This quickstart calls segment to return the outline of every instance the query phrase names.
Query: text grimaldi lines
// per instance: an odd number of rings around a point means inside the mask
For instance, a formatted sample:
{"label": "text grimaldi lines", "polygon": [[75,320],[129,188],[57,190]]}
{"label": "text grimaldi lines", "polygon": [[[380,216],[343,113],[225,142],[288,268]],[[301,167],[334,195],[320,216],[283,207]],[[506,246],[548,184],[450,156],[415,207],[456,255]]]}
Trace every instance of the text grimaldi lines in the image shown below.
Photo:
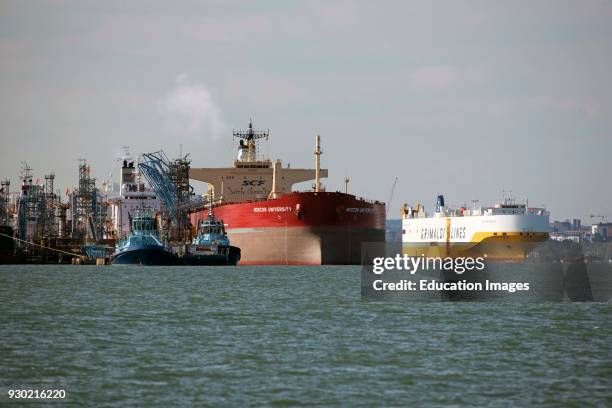
{"label": "text grimaldi lines", "polygon": [[418,234],[422,240],[442,240],[447,238],[452,239],[466,239],[466,226],[460,227],[452,227],[447,231],[446,227],[425,228],[421,228]]}

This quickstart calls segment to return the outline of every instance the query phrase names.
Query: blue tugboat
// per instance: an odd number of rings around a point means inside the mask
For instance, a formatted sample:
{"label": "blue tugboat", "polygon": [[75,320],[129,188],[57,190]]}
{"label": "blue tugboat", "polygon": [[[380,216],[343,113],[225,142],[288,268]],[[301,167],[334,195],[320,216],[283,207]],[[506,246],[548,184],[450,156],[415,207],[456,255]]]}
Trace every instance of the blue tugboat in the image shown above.
{"label": "blue tugboat", "polygon": [[208,217],[199,223],[197,234],[192,243],[188,248],[187,252],[182,259],[184,265],[235,265],[239,262],[241,254],[240,248],[231,245],[226,233],[223,221],[215,218],[211,201],[209,206]]}
{"label": "blue tugboat", "polygon": [[149,212],[140,210],[131,220],[131,232],[122,240],[117,243],[116,250],[110,260],[110,264],[129,264],[152,265],[173,265],[177,264],[177,258],[161,241],[158,230],[156,220]]}

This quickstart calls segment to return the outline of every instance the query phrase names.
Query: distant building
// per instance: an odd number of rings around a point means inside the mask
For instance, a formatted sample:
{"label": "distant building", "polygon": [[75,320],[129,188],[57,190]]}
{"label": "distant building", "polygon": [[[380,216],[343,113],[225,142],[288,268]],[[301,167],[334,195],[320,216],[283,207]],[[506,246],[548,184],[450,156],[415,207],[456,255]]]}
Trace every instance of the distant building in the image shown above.
{"label": "distant building", "polygon": [[573,242],[578,243],[582,242],[585,237],[582,232],[583,231],[567,231],[569,232],[559,233],[554,233],[554,232],[550,234],[550,239],[556,241],[569,241]]}
{"label": "distant building", "polygon": [[594,240],[598,240],[607,241],[612,240],[612,223],[599,223],[591,225],[591,232]]}
{"label": "distant building", "polygon": [[579,243],[585,240],[591,240],[592,232],[588,227],[582,227],[581,220],[576,218],[568,219],[564,221],[555,221],[550,224],[551,230],[550,239],[557,241],[570,241]]}
{"label": "distant building", "polygon": [[573,229],[572,223],[568,220],[564,221],[554,221],[551,225],[551,231],[554,233],[563,233],[565,232]]}

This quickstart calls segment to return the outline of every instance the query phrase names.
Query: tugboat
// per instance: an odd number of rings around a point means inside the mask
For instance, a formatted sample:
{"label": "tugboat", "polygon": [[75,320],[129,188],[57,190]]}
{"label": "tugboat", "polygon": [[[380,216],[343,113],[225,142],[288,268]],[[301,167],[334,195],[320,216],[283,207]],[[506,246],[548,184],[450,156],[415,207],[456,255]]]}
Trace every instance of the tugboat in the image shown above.
{"label": "tugboat", "polygon": [[131,232],[122,240],[117,243],[116,250],[110,260],[110,264],[164,265],[173,265],[177,264],[177,259],[173,253],[163,244],[160,238],[155,217],[149,211],[139,210],[131,220]]}
{"label": "tugboat", "polygon": [[199,223],[197,234],[187,252],[182,258],[184,265],[227,265],[234,266],[239,262],[241,254],[240,248],[230,245],[230,241],[226,233],[223,220],[215,218],[212,203],[212,196],[209,200],[209,206],[208,217]]}

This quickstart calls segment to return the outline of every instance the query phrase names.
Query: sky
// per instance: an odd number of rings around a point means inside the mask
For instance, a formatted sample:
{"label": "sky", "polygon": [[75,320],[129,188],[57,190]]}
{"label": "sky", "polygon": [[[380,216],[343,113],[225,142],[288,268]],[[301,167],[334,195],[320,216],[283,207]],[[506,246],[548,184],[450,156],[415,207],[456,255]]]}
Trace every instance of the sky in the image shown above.
{"label": "sky", "polygon": [[134,155],[163,149],[171,158],[189,152],[193,167],[228,167],[237,153],[231,130],[245,128],[251,117],[256,128],[270,130],[270,139],[260,152],[270,159],[280,158],[293,167],[314,167],[314,134],[322,135],[322,165],[329,170],[327,190],[342,190],[344,176],[350,176],[349,191],[359,196],[388,202],[396,176],[398,178],[388,218],[398,218],[400,204],[420,202],[431,211],[437,194],[444,194],[448,205],[461,206],[477,198],[482,205],[499,202],[505,191],[533,206],[546,205],[555,221],[577,217],[590,224],[589,214],[612,215],[611,161],[612,149],[612,1],[302,1],[35,1],[0,1],[0,178],[10,178],[13,192],[18,188],[20,167],[25,160],[33,170],[35,179],[55,171],[58,190],[78,184],[78,159],[86,157],[97,180],[117,178],[117,159],[126,144]]}

